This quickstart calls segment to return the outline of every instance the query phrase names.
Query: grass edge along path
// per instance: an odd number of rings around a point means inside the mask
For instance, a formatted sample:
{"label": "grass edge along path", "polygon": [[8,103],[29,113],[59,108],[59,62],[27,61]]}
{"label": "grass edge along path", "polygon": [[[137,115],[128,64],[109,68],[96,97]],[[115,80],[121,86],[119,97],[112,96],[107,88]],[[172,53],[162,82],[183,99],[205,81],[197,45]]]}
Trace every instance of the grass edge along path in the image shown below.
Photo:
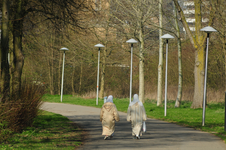
{"label": "grass edge along path", "polygon": [[22,133],[16,133],[9,139],[4,143],[0,144],[0,148],[1,150],[5,150],[14,149],[12,150],[21,149],[25,150],[27,149],[31,149],[52,150],[58,149],[63,150],[73,150],[77,148],[83,144],[84,138],[86,134],[79,126],[71,121],[66,117],[62,116],[63,115],[53,113],[46,111],[40,110],[39,114],[35,119],[32,127],[27,127],[29,128],[24,129]]}
{"label": "grass edge along path", "polygon": [[[168,101],[167,104],[167,115],[168,116],[164,117],[164,103],[160,106],[156,106],[156,101],[154,100],[146,100],[144,104],[145,109],[148,117],[151,118],[165,121],[176,124],[182,126],[194,128],[195,130],[199,130],[211,133],[219,137],[226,143],[226,133],[224,130],[224,112],[225,110],[224,103],[211,103],[207,104],[206,110],[205,121],[205,125],[206,126],[202,127],[202,110],[201,108],[197,109],[192,109],[190,108],[191,104],[191,102],[186,101],[182,101],[180,107],[178,108],[174,108],[175,101]],[[62,103],[72,104],[86,106],[101,108],[103,104],[103,99],[99,99],[98,104],[97,106],[96,103],[96,99],[85,99],[77,96],[73,97],[72,95],[64,95],[63,98]],[[127,98],[122,99],[114,98],[113,100],[118,110],[118,111],[125,112],[126,114],[128,107],[129,103],[129,99]],[[43,101],[50,102],[61,103],[60,100],[60,95],[49,95],[49,94],[44,96]]]}

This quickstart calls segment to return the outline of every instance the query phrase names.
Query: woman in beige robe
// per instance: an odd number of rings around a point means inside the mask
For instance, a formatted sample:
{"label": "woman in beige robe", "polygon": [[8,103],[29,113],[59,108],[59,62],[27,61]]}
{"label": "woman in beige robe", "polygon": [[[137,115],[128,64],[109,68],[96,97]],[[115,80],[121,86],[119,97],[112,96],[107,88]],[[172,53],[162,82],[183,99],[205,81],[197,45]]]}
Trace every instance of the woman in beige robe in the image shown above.
{"label": "woman in beige robe", "polygon": [[115,130],[115,121],[119,122],[119,117],[117,109],[114,103],[113,102],[113,97],[114,96],[110,95],[107,100],[102,107],[100,115],[100,120],[102,123],[102,135],[105,135],[104,139],[106,140],[108,137],[112,138]]}
{"label": "woman in beige robe", "polygon": [[147,120],[145,109],[142,103],[142,102],[139,101],[139,98],[137,94],[135,94],[133,98],[133,100],[129,105],[127,113],[127,121],[131,122],[132,129],[132,133],[133,139],[140,139],[140,136],[142,136],[141,128],[142,128],[143,121]]}

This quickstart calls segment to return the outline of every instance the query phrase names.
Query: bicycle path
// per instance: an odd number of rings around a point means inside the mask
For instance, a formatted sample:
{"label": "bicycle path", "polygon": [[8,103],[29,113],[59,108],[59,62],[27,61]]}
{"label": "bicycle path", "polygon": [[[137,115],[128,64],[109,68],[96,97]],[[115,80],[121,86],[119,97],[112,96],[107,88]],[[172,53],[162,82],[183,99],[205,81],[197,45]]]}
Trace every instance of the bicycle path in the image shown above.
{"label": "bicycle path", "polygon": [[78,124],[83,128],[88,131],[88,138],[85,142],[83,146],[78,149],[81,150],[136,150],[199,150],[226,150],[226,145],[220,138],[213,135],[209,133],[204,132],[195,130],[191,128],[184,127],[174,124],[149,118],[146,122],[147,132],[143,134],[140,140],[132,139],[131,128],[130,123],[126,121],[126,113],[119,112],[120,120],[119,122],[116,122],[115,133],[113,139],[109,140],[104,140],[102,135],[102,128],[100,120],[99,122],[100,114],[100,108],[96,108],[92,107],[76,105],[57,103],[52,103],[44,102],[41,107],[41,109],[55,113],[57,113],[67,117],[72,121]]}

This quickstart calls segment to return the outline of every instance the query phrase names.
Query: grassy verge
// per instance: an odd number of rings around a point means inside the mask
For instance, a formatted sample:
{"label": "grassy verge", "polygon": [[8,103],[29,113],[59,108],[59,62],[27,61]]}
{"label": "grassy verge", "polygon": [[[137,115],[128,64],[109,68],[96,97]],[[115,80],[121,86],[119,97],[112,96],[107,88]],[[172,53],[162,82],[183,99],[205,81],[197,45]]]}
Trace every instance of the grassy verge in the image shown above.
{"label": "grassy verge", "polygon": [[[223,139],[225,143],[226,141],[226,133],[224,130],[224,112],[225,110],[224,103],[212,103],[207,105],[206,112],[205,125],[206,126],[202,127],[202,109],[192,109],[190,108],[191,104],[191,102],[189,102],[183,101],[180,108],[174,108],[174,101],[168,101],[167,106],[167,115],[168,116],[164,117],[164,104],[159,107],[156,106],[156,101],[152,100],[146,100],[144,105],[147,113],[148,117],[166,121],[169,122],[188,127],[191,127],[195,129],[204,131],[212,133],[218,136]],[[99,100],[99,105],[96,105],[96,100],[94,99],[85,99],[77,97],[73,97],[70,95],[64,95],[63,98],[63,103],[66,103],[80,105],[96,107],[101,108],[103,104],[103,100]],[[117,107],[118,111],[126,112],[128,107],[129,101],[129,99],[114,99],[114,102]],[[53,102],[60,102],[60,96],[56,95],[45,95],[44,100],[44,101]]]}
{"label": "grassy verge", "polygon": [[65,117],[61,115],[48,112],[44,111],[40,111],[40,115],[38,115],[35,119],[32,127],[27,128],[21,133],[14,134],[13,138],[8,139],[7,142],[1,144],[0,147],[1,150],[16,149],[24,149],[22,150],[31,149],[52,150],[56,149],[67,150],[73,149],[73,150],[77,147],[82,144],[83,134],[81,129],[75,124],[70,121]]}

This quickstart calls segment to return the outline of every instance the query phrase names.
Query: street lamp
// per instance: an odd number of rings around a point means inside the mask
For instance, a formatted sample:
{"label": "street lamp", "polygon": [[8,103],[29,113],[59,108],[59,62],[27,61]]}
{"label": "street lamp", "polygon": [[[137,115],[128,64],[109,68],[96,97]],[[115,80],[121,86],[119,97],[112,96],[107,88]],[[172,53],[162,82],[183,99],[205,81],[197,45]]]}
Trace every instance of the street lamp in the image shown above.
{"label": "street lamp", "polygon": [[130,74],[130,102],[131,104],[132,90],[132,69],[133,55],[133,44],[137,43],[139,42],[133,39],[129,39],[131,40],[126,41],[126,43],[130,43],[131,45],[131,61]]}
{"label": "street lamp", "polygon": [[105,47],[105,46],[101,44],[97,44],[94,46],[99,48],[98,53],[98,64],[97,77],[97,94],[96,101],[96,105],[98,105],[98,99],[99,85],[99,68],[100,54],[100,49],[101,47]]}
{"label": "street lamp", "polygon": [[65,51],[68,51],[69,49],[65,47],[64,47],[59,50],[64,51],[63,57],[63,61],[62,72],[62,77],[61,90],[61,101],[62,103],[63,91],[63,82],[64,74],[64,70],[65,56]]}
{"label": "street lamp", "polygon": [[202,122],[202,126],[204,126],[205,122],[205,113],[206,97],[206,87],[207,77],[207,73],[208,57],[208,48],[209,40],[209,36],[211,32],[216,32],[218,31],[213,28],[209,26],[203,28],[199,31],[203,31],[207,33],[207,39],[206,54],[205,69],[205,74],[204,85],[204,89],[203,104],[203,111]]}
{"label": "street lamp", "polygon": [[167,110],[167,77],[168,63],[168,40],[174,38],[174,37],[169,34],[165,34],[159,38],[166,39],[166,62],[165,77],[165,107],[164,116],[166,116]]}

